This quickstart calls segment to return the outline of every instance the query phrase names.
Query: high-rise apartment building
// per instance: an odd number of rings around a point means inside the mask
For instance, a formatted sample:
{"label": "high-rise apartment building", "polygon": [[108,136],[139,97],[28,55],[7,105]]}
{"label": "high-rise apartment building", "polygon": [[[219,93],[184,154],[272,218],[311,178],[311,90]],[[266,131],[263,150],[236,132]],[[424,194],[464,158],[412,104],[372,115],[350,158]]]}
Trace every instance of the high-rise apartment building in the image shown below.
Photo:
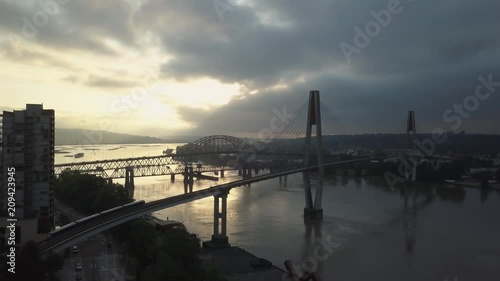
{"label": "high-rise apartment building", "polygon": [[[44,110],[43,105],[27,104],[26,110],[4,111],[1,117],[2,128],[0,138],[1,148],[0,166],[1,170],[0,179],[1,186],[0,193],[0,217],[7,217],[8,201],[8,168],[15,167],[15,217],[21,222],[20,236],[15,239],[22,239],[37,240],[33,237],[49,232],[53,227],[55,211],[54,200],[54,162],[55,114],[54,110]],[[1,232],[6,231],[0,226],[0,240],[3,236]]]}

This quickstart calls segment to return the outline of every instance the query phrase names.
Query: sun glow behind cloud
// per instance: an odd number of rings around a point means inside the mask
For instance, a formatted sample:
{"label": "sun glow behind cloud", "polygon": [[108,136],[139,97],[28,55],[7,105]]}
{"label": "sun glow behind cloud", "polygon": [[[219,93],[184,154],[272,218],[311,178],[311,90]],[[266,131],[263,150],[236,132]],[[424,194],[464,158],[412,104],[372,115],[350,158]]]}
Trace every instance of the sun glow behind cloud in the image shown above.
{"label": "sun glow behind cloud", "polygon": [[197,80],[189,81],[181,83],[171,81],[160,86],[157,91],[163,96],[165,101],[171,102],[171,104],[201,108],[208,108],[220,106],[228,103],[231,99],[239,94],[240,85],[236,84],[225,84],[213,79],[204,78]]}
{"label": "sun glow behind cloud", "polygon": [[[269,111],[268,105],[280,106],[285,96],[287,100],[303,100],[309,89],[322,90],[322,100],[335,106],[352,122],[358,122],[357,110],[360,104],[366,104],[373,117],[365,121],[367,128],[386,131],[401,114],[395,110],[387,110],[388,103],[402,111],[408,107],[426,114],[430,120],[441,122],[444,109],[463,99],[466,89],[474,89],[478,74],[498,73],[497,44],[483,26],[498,26],[495,4],[478,5],[459,0],[464,4],[451,7],[448,3],[432,3],[432,14],[425,5],[412,6],[413,10],[386,28],[359,54],[353,54],[352,63],[348,63],[338,44],[342,42],[353,44],[353,27],[360,26],[373,19],[367,10],[384,8],[388,2],[319,1],[313,4],[301,1],[226,0],[234,9],[225,13],[222,21],[211,1],[113,0],[70,1],[60,5],[60,12],[49,17],[48,24],[38,27],[35,37],[14,44],[8,39],[10,34],[22,35],[23,17],[32,20],[34,14],[42,12],[38,0],[0,2],[0,107],[21,109],[28,103],[44,103],[44,107],[56,109],[57,127],[98,128],[100,120],[111,120],[116,132],[133,133],[143,129],[162,137],[162,130],[179,129],[180,134],[187,133],[198,134],[202,127],[223,132],[229,128],[224,120],[245,125],[235,127],[235,132],[248,130],[249,116],[262,116]],[[492,100],[482,104],[473,117],[486,123],[498,117],[493,94]],[[137,101],[124,107],[123,102],[142,89],[147,91],[148,99]],[[476,130],[498,132],[498,126],[492,124]],[[464,11],[481,17],[463,22]],[[433,20],[439,15],[448,20],[437,23]],[[464,129],[480,127],[468,125],[464,121]],[[121,103],[121,112],[112,106]],[[442,34],[459,34],[459,36],[442,36]],[[440,99],[430,104],[428,99]],[[184,132],[179,128],[191,128]]]}

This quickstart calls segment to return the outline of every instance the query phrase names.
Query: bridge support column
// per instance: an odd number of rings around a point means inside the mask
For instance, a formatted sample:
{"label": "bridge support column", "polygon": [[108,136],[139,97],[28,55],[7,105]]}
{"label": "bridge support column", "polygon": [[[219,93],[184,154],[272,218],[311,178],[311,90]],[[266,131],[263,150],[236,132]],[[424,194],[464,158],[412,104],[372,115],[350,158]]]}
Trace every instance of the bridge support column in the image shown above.
{"label": "bridge support column", "polygon": [[319,220],[323,218],[323,209],[308,208],[304,208],[304,218],[306,219],[315,220]]}
{"label": "bridge support column", "polygon": [[242,176],[242,168],[239,168],[238,171],[238,175],[241,176]]}
{"label": "bridge support column", "polygon": [[171,175],[171,182],[175,182],[175,175],[173,172]]}
{"label": "bridge support column", "polygon": [[230,246],[227,235],[227,197],[229,192],[227,191],[222,193],[214,196],[214,229],[211,241],[203,242],[203,247],[208,248],[222,248]]}
{"label": "bridge support column", "polygon": [[193,167],[187,166],[185,167],[184,176],[184,182],[187,183],[193,183],[194,181],[194,172]]}
{"label": "bridge support column", "polygon": [[133,196],[135,187],[134,184],[134,172],[133,167],[126,167],[125,172],[125,189],[126,189],[129,196],[131,199]]}
{"label": "bridge support column", "polygon": [[223,178],[224,178],[224,170],[222,170],[224,169],[220,170],[220,177]]}
{"label": "bridge support column", "polygon": [[306,206],[304,209],[304,218],[313,219],[322,219],[323,217],[322,201],[323,181],[324,168],[323,163],[322,134],[320,100],[319,91],[310,91],[309,96],[309,105],[307,118],[305,155],[304,160],[304,166],[309,168],[310,164],[311,141],[312,135],[312,126],[315,125],[316,129],[316,141],[317,161],[319,168],[318,186],[317,186],[315,199],[313,204],[309,176],[307,171],[304,173],[306,182],[305,189]]}
{"label": "bridge support column", "polygon": [[252,177],[252,168],[246,165],[244,165],[242,169],[242,176],[245,180],[245,178],[249,178]]}
{"label": "bridge support column", "polygon": [[185,194],[188,193],[192,193],[193,191],[193,183],[191,182],[184,182],[184,190]]}

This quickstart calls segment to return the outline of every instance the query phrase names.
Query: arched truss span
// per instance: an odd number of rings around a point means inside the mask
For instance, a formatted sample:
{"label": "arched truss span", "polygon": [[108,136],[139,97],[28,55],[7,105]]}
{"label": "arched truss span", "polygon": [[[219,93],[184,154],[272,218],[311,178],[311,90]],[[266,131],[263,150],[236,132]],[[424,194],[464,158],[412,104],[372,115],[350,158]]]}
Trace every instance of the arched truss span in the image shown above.
{"label": "arched truss span", "polygon": [[206,153],[220,153],[229,152],[233,153],[238,151],[246,146],[246,142],[241,139],[232,136],[222,135],[213,135],[211,136],[207,136],[185,145],[177,148],[176,154]]}

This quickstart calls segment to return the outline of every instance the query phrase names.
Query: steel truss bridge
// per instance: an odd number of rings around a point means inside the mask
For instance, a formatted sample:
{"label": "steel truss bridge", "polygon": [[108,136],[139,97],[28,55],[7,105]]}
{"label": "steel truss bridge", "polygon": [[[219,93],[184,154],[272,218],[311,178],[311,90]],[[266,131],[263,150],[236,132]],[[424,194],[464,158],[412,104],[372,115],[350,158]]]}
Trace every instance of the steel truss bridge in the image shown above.
{"label": "steel truss bridge", "polygon": [[[259,168],[270,168],[279,161],[286,162],[299,161],[304,158],[304,154],[292,153],[263,152],[241,139],[235,137],[223,135],[216,135],[201,138],[193,142],[177,148],[177,153],[165,155],[128,158],[81,162],[55,165],[55,174],[57,175],[66,169],[78,171],[89,174],[94,174],[102,177],[115,179],[120,178],[126,178],[126,169],[133,168],[135,177],[156,176],[178,174],[184,174],[186,165],[192,165],[194,173],[211,172],[226,170],[237,170],[244,167]],[[205,164],[199,164],[198,161],[202,161]]]}

